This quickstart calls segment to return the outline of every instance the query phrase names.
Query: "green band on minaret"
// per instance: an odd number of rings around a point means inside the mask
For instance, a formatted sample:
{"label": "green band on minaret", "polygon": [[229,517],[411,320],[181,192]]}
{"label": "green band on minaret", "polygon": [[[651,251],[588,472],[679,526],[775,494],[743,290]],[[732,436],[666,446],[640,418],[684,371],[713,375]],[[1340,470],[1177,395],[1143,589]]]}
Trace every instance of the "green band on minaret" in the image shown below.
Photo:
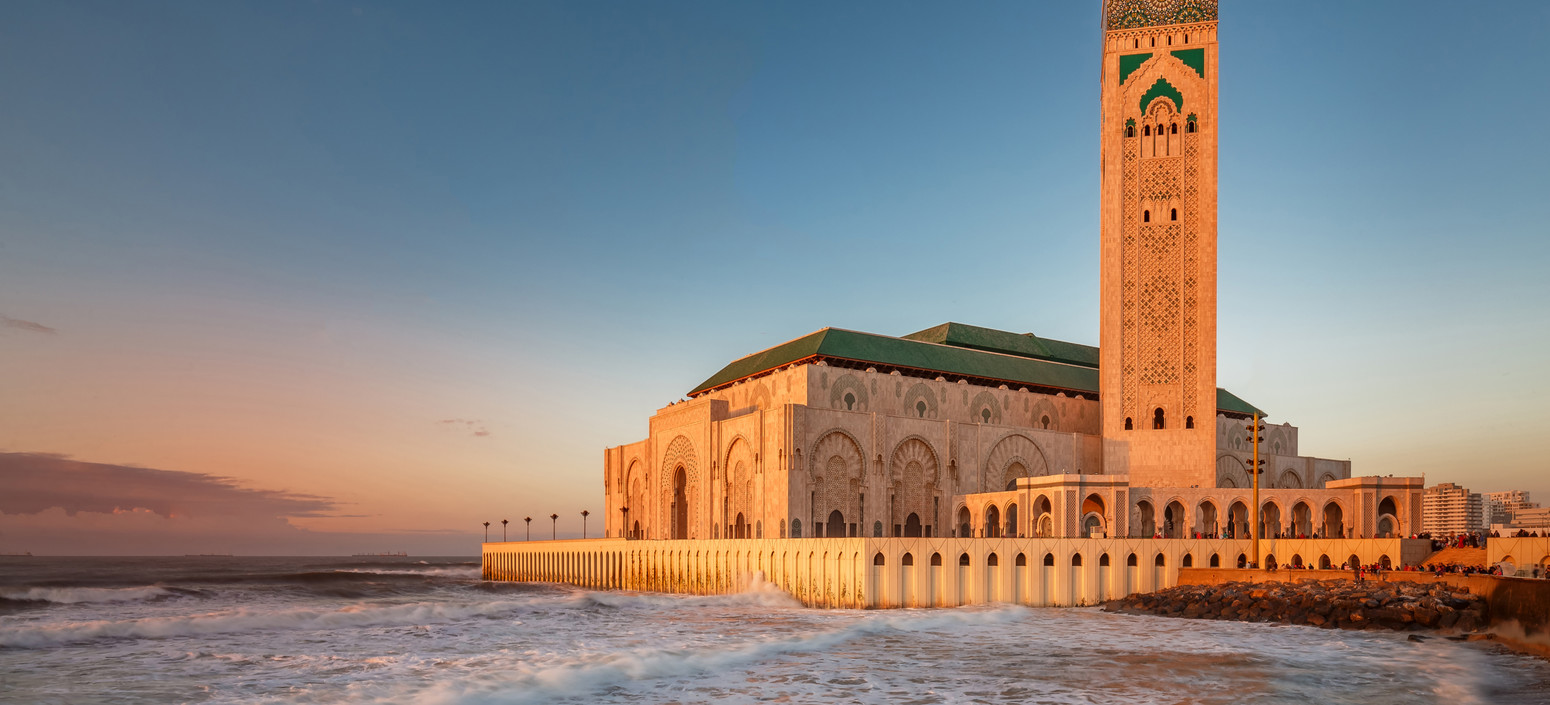
{"label": "green band on minaret", "polygon": [[1104,0],[1104,26],[1107,31],[1216,21],[1218,14],[1218,0]]}

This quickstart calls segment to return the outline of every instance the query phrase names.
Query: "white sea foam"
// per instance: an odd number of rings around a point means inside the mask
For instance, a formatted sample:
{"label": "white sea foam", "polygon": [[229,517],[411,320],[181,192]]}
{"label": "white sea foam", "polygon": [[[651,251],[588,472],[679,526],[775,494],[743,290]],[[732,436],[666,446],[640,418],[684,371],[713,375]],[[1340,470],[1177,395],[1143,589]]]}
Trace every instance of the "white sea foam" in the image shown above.
{"label": "white sea foam", "polygon": [[407,567],[399,569],[387,568],[343,568],[332,571],[338,573],[347,573],[393,575],[404,575],[477,579],[481,577],[481,568],[477,566],[437,567]]}
{"label": "white sea foam", "polygon": [[163,588],[156,586],[121,588],[61,587],[32,587],[24,589],[0,590],[0,599],[66,604],[123,602],[155,599],[175,594]]}
{"label": "white sea foam", "polygon": [[337,609],[292,608],[288,609],[238,609],[200,614],[132,619],[67,622],[42,626],[0,627],[0,646],[34,648],[107,638],[160,638],[266,630],[316,630],[443,623],[475,617],[503,614],[531,604],[529,599],[468,603],[428,602],[353,605]]}
{"label": "white sea foam", "polygon": [[826,651],[846,643],[888,632],[923,632],[959,629],[1008,621],[1026,614],[1025,608],[1005,607],[986,610],[947,610],[912,613],[858,620],[840,628],[719,648],[641,648],[602,653],[549,666],[509,669],[498,681],[470,682],[464,679],[440,682],[424,690],[370,695],[370,702],[444,703],[450,705],[514,705],[552,702],[558,699],[585,696],[622,684],[725,671],[783,655]]}

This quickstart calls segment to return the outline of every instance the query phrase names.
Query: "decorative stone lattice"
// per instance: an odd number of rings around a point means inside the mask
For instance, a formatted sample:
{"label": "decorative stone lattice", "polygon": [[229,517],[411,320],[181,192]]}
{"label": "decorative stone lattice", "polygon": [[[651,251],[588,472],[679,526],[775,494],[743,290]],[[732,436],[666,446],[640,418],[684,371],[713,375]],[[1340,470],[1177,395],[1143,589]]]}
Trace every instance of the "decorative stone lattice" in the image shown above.
{"label": "decorative stone lattice", "polygon": [[978,393],[969,404],[971,411],[971,421],[975,423],[1001,424],[1002,418],[1001,405],[992,393],[987,391]]}
{"label": "decorative stone lattice", "polygon": [[911,417],[933,419],[937,418],[938,403],[936,395],[926,383],[916,383],[910,387],[904,396],[904,414]]}
{"label": "decorative stone lattice", "polygon": [[892,511],[891,523],[903,526],[908,515],[915,512],[923,525],[932,523],[932,500],[936,493],[939,467],[938,456],[928,443],[918,438],[910,438],[901,443],[893,452],[890,463],[890,475],[894,490],[894,505]]}
{"label": "decorative stone lattice", "polygon": [[813,516],[814,522],[827,522],[829,513],[839,510],[847,522],[856,522],[859,516],[859,490],[863,469],[863,458],[858,445],[850,436],[838,431],[831,431],[817,442],[810,457],[813,464],[812,471],[816,504]]}
{"label": "decorative stone lattice", "polygon": [[674,474],[680,466],[685,470],[685,493],[688,509],[687,514],[689,531],[699,524],[699,507],[702,502],[697,500],[699,484],[696,456],[692,444],[687,437],[680,435],[670,442],[661,463],[661,481],[658,485],[659,513],[666,521],[658,522],[658,526],[672,526],[672,507],[674,487]]}
{"label": "decorative stone lattice", "polygon": [[754,510],[753,479],[753,454],[748,442],[740,437],[734,441],[727,455],[728,478],[729,483],[725,489],[727,500],[727,517],[723,520],[728,524],[735,524],[737,514],[742,513],[750,525],[757,514]]}
{"label": "decorative stone lattice", "polygon": [[1050,469],[1041,448],[1030,437],[1020,434],[1011,434],[997,442],[986,458],[983,476],[989,482],[1000,482],[994,487],[982,487],[981,491],[995,492],[1005,490],[1008,484],[1018,477],[1036,477],[1050,474]]}

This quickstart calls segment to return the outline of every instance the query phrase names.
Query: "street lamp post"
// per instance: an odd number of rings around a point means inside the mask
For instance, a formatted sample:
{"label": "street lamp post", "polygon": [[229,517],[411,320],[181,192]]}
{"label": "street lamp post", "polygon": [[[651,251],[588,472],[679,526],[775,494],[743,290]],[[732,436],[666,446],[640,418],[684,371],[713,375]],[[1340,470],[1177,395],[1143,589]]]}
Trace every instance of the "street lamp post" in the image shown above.
{"label": "street lamp post", "polygon": [[508,520],[504,519],[501,522],[503,530],[503,542],[507,542],[507,528]]}
{"label": "street lamp post", "polygon": [[558,514],[551,514],[552,526],[552,540],[557,540],[557,522]]}
{"label": "street lamp post", "polygon": [[530,526],[532,519],[530,516],[524,518],[526,525],[527,532],[526,536],[526,540],[530,541],[531,538],[530,533]]}
{"label": "street lamp post", "polygon": [[588,510],[582,510],[580,513],[583,519],[583,539],[587,538],[586,537],[586,520],[589,514]]}
{"label": "street lamp post", "polygon": [[484,541],[488,544],[488,527],[490,526],[490,522],[486,521],[483,524],[485,531]]}
{"label": "street lamp post", "polygon": [[1262,510],[1259,505],[1260,475],[1263,471],[1263,460],[1260,459],[1259,446],[1263,438],[1262,434],[1265,428],[1260,421],[1259,415],[1256,411],[1252,418],[1248,439],[1253,445],[1253,463],[1250,469],[1253,481],[1253,515],[1250,519],[1253,559],[1252,567],[1256,569],[1261,568],[1260,541]]}

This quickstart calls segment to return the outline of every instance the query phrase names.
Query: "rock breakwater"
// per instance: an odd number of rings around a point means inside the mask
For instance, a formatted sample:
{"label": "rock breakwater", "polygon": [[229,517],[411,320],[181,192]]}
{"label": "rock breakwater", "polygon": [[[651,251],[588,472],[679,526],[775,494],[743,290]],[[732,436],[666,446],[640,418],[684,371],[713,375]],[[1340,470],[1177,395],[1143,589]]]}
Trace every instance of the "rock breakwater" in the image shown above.
{"label": "rock breakwater", "polygon": [[1105,611],[1173,617],[1295,624],[1327,628],[1467,632],[1481,628],[1487,623],[1485,600],[1466,589],[1440,584],[1338,580],[1312,580],[1293,583],[1264,583],[1234,582],[1212,585],[1186,585],[1152,593],[1138,594],[1105,603]]}

